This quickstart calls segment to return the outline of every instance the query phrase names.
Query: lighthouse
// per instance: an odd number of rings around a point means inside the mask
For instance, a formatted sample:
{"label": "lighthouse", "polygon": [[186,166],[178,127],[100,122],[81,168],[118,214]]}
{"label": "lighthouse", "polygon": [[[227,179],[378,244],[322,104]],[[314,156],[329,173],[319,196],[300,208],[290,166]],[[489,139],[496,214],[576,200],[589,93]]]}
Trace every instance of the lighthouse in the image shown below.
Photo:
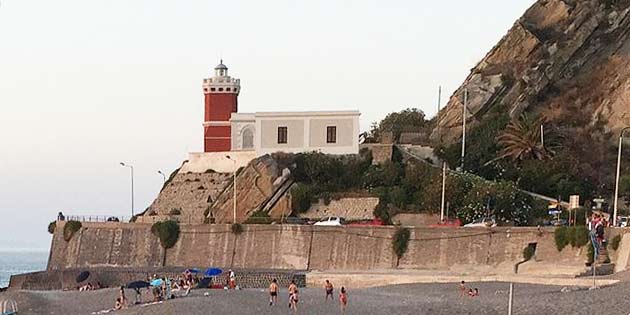
{"label": "lighthouse", "polygon": [[231,114],[238,112],[238,96],[240,92],[240,79],[236,79],[229,76],[227,66],[223,64],[223,60],[221,60],[219,65],[214,68],[214,77],[203,79],[203,88],[205,107],[204,121],[203,125],[204,129],[204,152],[223,152],[231,150],[231,133],[230,120]]}

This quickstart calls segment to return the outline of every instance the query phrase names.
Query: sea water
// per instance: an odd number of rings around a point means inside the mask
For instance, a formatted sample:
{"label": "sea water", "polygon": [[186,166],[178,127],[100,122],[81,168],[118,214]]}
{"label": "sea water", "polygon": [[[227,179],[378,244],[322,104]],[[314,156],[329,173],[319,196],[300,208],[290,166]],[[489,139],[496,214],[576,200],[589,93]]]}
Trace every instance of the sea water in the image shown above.
{"label": "sea water", "polygon": [[37,271],[41,271],[46,269],[48,256],[48,252],[44,251],[0,251],[0,288],[8,286],[11,275]]}

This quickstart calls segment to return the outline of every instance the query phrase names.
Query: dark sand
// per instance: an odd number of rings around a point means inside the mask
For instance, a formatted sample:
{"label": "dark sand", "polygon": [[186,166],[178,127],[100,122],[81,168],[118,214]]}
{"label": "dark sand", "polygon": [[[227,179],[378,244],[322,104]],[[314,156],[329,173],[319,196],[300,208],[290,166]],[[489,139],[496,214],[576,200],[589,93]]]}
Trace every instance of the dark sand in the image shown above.
{"label": "dark sand", "polygon": [[[472,283],[469,285],[480,289],[480,296],[473,298],[459,296],[458,284],[417,284],[353,290],[349,289],[349,304],[346,313],[359,315],[376,314],[507,314],[508,290],[509,285],[505,283]],[[561,292],[562,287],[520,284],[515,284],[514,314],[621,314],[625,315],[630,313],[630,283],[624,282],[617,285],[591,291],[583,289],[569,288],[571,292]],[[209,290],[193,290],[190,296],[167,301],[161,304],[142,307],[132,306],[125,310],[112,312],[108,314],[149,314],[153,315],[180,314],[291,314],[287,306],[287,296],[286,291],[281,292],[279,305],[269,306],[267,293],[262,290],[252,290],[237,291]],[[116,288],[88,292],[28,291],[1,293],[0,299],[13,298],[20,303],[20,314],[87,314],[112,307],[117,295]],[[340,314],[336,288],[334,301],[325,302],[323,289],[306,288],[301,290],[298,314],[317,315]],[[130,290],[126,296],[132,300],[134,296]]]}

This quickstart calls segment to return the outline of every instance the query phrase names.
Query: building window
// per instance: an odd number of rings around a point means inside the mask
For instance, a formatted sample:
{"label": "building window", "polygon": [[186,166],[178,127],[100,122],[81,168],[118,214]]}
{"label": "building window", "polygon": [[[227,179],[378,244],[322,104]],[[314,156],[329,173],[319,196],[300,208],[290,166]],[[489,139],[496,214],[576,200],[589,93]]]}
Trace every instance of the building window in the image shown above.
{"label": "building window", "polygon": [[216,91],[216,89],[215,88],[211,88],[211,91]]}
{"label": "building window", "polygon": [[227,87],[229,88],[226,88],[226,91],[229,91],[227,92],[231,91],[231,88]]}
{"label": "building window", "polygon": [[287,127],[278,127],[278,136],[277,140],[278,144],[286,144],[287,142],[288,135],[288,131]]}
{"label": "building window", "polygon": [[336,143],[336,126],[327,126],[327,143]]}
{"label": "building window", "polygon": [[222,91],[223,91],[223,88],[220,88],[217,90]]}

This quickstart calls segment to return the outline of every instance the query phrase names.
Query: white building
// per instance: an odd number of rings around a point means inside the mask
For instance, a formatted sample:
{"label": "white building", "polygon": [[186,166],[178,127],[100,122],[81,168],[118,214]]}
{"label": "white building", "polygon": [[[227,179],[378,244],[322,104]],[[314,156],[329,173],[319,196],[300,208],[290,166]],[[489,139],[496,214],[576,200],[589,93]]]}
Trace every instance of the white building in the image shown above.
{"label": "white building", "polygon": [[315,151],[328,154],[357,154],[359,150],[359,119],[360,113],[356,111],[316,111],[312,112],[268,112],[246,113],[232,113],[230,121],[231,129],[231,151],[255,151],[256,156],[277,152],[283,152],[294,153]]}

